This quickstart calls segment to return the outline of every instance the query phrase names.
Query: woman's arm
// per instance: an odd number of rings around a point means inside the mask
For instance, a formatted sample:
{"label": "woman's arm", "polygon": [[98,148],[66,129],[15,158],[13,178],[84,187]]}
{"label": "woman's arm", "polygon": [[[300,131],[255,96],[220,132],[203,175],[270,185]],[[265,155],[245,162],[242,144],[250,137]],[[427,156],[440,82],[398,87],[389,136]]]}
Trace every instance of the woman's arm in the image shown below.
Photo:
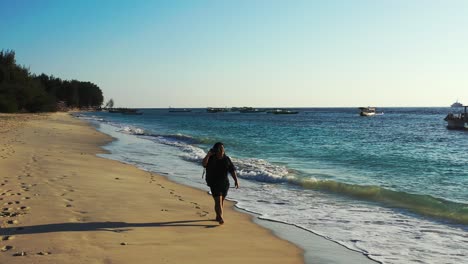
{"label": "woman's arm", "polygon": [[237,176],[236,169],[234,165],[229,157],[227,157],[228,161],[228,170],[234,180],[236,189],[239,188],[238,178]]}
{"label": "woman's arm", "polygon": [[237,190],[239,187],[238,179],[237,176],[236,171],[234,171],[230,173],[232,177],[234,180],[235,186]]}
{"label": "woman's arm", "polygon": [[213,154],[210,150],[205,157],[202,162],[203,167],[207,168],[206,167],[208,163],[209,159]]}

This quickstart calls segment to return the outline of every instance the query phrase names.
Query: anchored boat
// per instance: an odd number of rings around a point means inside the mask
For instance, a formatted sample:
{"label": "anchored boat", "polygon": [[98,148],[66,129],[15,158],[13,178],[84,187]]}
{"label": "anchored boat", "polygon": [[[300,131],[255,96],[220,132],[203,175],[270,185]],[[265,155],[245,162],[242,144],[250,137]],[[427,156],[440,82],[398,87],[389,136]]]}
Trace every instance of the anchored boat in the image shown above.
{"label": "anchored boat", "polygon": [[458,103],[458,99],[456,102],[451,105],[451,107],[463,107],[463,104],[459,102]]}
{"label": "anchored boat", "polygon": [[455,114],[454,113],[450,113],[443,119],[448,122],[447,123],[447,128],[450,129],[468,129],[468,117],[467,110],[468,106],[463,106],[464,108],[464,112]]}
{"label": "anchored boat", "polygon": [[360,107],[358,108],[360,111],[360,116],[371,116],[384,114],[382,113],[384,112],[380,113],[376,113],[376,108],[374,107]]}
{"label": "anchored boat", "polygon": [[268,111],[267,112],[267,113],[274,114],[296,114],[300,113],[298,111],[294,111],[285,109],[273,109]]}
{"label": "anchored boat", "polygon": [[138,111],[137,109],[125,108],[113,108],[108,110],[109,113],[118,113],[126,115],[141,115],[144,113]]}
{"label": "anchored boat", "polygon": [[193,111],[191,109],[181,108],[175,108],[169,107],[169,112],[178,112],[176,113],[185,112],[189,112]]}

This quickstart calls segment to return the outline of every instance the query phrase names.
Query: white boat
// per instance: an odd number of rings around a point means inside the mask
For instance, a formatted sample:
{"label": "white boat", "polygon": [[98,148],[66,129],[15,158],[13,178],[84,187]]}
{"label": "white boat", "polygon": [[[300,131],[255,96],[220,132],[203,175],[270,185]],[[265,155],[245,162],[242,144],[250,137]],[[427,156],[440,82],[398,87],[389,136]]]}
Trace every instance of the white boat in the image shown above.
{"label": "white boat", "polygon": [[265,110],[249,107],[243,107],[239,109],[239,112],[242,113],[258,113],[265,112]]}
{"label": "white boat", "polygon": [[297,114],[300,112],[291,110],[283,109],[271,109],[273,110],[268,110],[267,113],[274,114]]}
{"label": "white boat", "polygon": [[459,102],[458,103],[458,99],[456,102],[451,105],[451,107],[463,107],[463,104]]}
{"label": "white boat", "polygon": [[189,112],[193,111],[191,109],[181,108],[175,108],[169,107],[169,112]]}
{"label": "white boat", "polygon": [[372,116],[376,115],[376,111],[375,107],[359,107],[360,111],[360,116]]}
{"label": "white boat", "polygon": [[225,112],[229,112],[232,110],[229,108],[220,108],[208,107],[207,110],[208,113],[212,113]]}
{"label": "white boat", "polygon": [[448,122],[447,127],[449,129],[468,129],[468,115],[467,110],[468,106],[462,106],[464,107],[464,111],[465,112],[456,114],[450,113],[443,119]]}

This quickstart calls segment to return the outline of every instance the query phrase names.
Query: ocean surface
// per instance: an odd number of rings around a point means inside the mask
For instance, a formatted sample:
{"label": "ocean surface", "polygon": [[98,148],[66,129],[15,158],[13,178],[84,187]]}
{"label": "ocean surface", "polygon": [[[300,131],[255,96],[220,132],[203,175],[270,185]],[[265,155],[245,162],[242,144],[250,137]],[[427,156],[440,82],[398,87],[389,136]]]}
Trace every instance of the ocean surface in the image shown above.
{"label": "ocean surface", "polygon": [[207,190],[202,174],[201,160],[216,141],[225,143],[226,154],[235,162],[240,180],[241,189],[230,189],[228,198],[237,202],[238,207],[258,214],[260,218],[288,223],[317,234],[383,263],[468,263],[468,131],[447,130],[443,119],[452,108],[381,108],[385,114],[371,117],[361,117],[356,108],[300,108],[297,115],[278,115],[263,113],[209,113],[204,109],[195,109],[191,112],[176,113],[163,109],[142,109],[143,115],[126,115],[103,112],[79,113],[79,117],[90,121],[102,131],[118,139],[105,147],[111,152],[103,156],[135,165],[143,169],[163,174],[175,181]]}

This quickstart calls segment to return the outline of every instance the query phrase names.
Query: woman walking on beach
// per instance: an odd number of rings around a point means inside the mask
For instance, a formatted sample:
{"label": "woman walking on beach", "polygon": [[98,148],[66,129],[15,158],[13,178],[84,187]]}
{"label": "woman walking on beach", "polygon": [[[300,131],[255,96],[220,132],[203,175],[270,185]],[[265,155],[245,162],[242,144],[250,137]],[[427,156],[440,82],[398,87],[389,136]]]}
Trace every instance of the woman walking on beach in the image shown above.
{"label": "woman walking on beach", "polygon": [[234,180],[236,188],[239,188],[238,179],[236,173],[235,168],[230,158],[225,155],[223,142],[216,142],[213,147],[207,154],[202,163],[206,170],[206,179],[207,183],[211,190],[212,195],[214,199],[215,204],[216,220],[220,224],[224,224],[223,213],[223,209],[224,199],[226,198],[228,191],[230,185],[227,173],[229,172]]}

